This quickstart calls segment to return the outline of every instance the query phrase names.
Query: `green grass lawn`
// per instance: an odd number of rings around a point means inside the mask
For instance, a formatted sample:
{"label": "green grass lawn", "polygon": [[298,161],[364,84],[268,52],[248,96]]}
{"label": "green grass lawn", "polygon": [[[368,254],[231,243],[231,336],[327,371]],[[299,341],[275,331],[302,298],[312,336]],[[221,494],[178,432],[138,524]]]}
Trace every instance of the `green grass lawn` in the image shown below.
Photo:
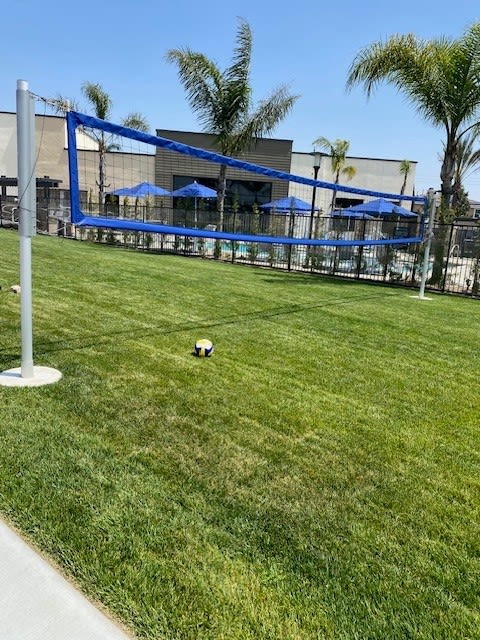
{"label": "green grass lawn", "polygon": [[[463,640],[480,638],[480,483],[479,302],[440,295],[427,302],[411,296],[411,291],[180,257],[152,255],[40,236],[33,240],[35,364],[55,367],[64,374],[60,383],[38,388],[0,388],[0,512],[58,564],[91,598],[101,602],[141,638],[174,640],[305,640],[402,639]],[[20,365],[19,298],[7,290],[18,281],[18,236],[12,231],[0,231],[0,371]],[[195,340],[204,336],[215,342],[215,354],[207,360],[191,356]]]}

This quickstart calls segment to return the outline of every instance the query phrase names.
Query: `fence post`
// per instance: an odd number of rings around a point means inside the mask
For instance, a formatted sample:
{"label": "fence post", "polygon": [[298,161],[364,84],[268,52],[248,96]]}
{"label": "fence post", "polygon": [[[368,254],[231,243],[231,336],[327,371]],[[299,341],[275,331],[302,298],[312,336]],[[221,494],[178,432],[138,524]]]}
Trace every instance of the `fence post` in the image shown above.
{"label": "fence post", "polygon": [[[235,264],[236,253],[236,249],[235,242],[233,239],[231,242],[231,262]],[[233,232],[235,235],[236,231],[236,227],[237,209],[235,206],[233,209],[233,216],[232,220],[233,228]]]}
{"label": "fence post", "polygon": [[[357,261],[356,278],[360,280],[362,261],[364,246],[360,245],[358,249]],[[365,239],[366,223],[366,219],[367,218],[363,217],[362,236],[361,238],[363,242]],[[356,227],[355,229],[355,234],[356,232]]]}
{"label": "fence post", "polygon": [[[292,210],[290,211],[289,226],[289,237],[293,238],[294,236],[295,218],[295,211],[292,207]],[[292,270],[291,269],[292,253],[292,244],[288,244],[288,271]]]}
{"label": "fence post", "polygon": [[427,234],[427,238],[424,251],[421,281],[419,294],[418,298],[422,300],[426,299],[424,294],[426,281],[428,270],[429,259],[433,233],[433,226],[436,206],[434,189],[430,188],[427,195],[428,201],[427,208],[429,215]]}
{"label": "fence post", "polygon": [[442,293],[445,293],[446,285],[446,280],[449,264],[450,259],[450,255],[452,244],[454,224],[452,220],[451,225],[447,251],[447,257],[442,278]]}

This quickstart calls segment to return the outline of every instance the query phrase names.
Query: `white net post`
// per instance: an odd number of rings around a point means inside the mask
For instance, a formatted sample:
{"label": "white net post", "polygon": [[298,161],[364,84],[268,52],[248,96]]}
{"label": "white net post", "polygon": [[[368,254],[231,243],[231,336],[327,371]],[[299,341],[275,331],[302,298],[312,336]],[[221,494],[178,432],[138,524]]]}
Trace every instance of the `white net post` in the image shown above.
{"label": "white net post", "polygon": [[32,238],[36,230],[36,207],[35,146],[35,121],[33,101],[28,89],[28,82],[18,79],[16,95],[17,121],[17,152],[19,220],[21,332],[21,367],[8,370],[0,373],[0,385],[13,387],[40,386],[58,381],[62,376],[58,370],[47,367],[34,367],[33,358],[32,303]]}

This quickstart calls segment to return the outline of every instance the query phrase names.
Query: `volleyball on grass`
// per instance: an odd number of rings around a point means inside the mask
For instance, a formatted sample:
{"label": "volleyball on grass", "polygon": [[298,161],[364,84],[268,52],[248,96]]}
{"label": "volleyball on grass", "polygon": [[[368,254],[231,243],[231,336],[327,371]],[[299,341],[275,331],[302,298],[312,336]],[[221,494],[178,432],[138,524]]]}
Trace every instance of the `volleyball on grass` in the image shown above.
{"label": "volleyball on grass", "polygon": [[206,339],[199,339],[195,344],[194,352],[196,356],[201,357],[208,357],[212,354],[214,349],[213,344],[210,340]]}

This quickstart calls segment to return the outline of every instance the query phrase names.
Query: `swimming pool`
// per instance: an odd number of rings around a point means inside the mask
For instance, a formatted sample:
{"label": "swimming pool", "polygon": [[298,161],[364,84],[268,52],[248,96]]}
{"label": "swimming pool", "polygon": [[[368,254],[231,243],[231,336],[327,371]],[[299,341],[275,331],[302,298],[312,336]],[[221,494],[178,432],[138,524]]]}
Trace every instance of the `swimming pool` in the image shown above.
{"label": "swimming pool", "polygon": [[[246,258],[249,257],[248,245],[243,242],[235,242],[235,255]],[[221,241],[221,249],[222,253],[232,254],[232,241]],[[206,251],[213,253],[215,246],[215,241],[207,240],[205,244]]]}

